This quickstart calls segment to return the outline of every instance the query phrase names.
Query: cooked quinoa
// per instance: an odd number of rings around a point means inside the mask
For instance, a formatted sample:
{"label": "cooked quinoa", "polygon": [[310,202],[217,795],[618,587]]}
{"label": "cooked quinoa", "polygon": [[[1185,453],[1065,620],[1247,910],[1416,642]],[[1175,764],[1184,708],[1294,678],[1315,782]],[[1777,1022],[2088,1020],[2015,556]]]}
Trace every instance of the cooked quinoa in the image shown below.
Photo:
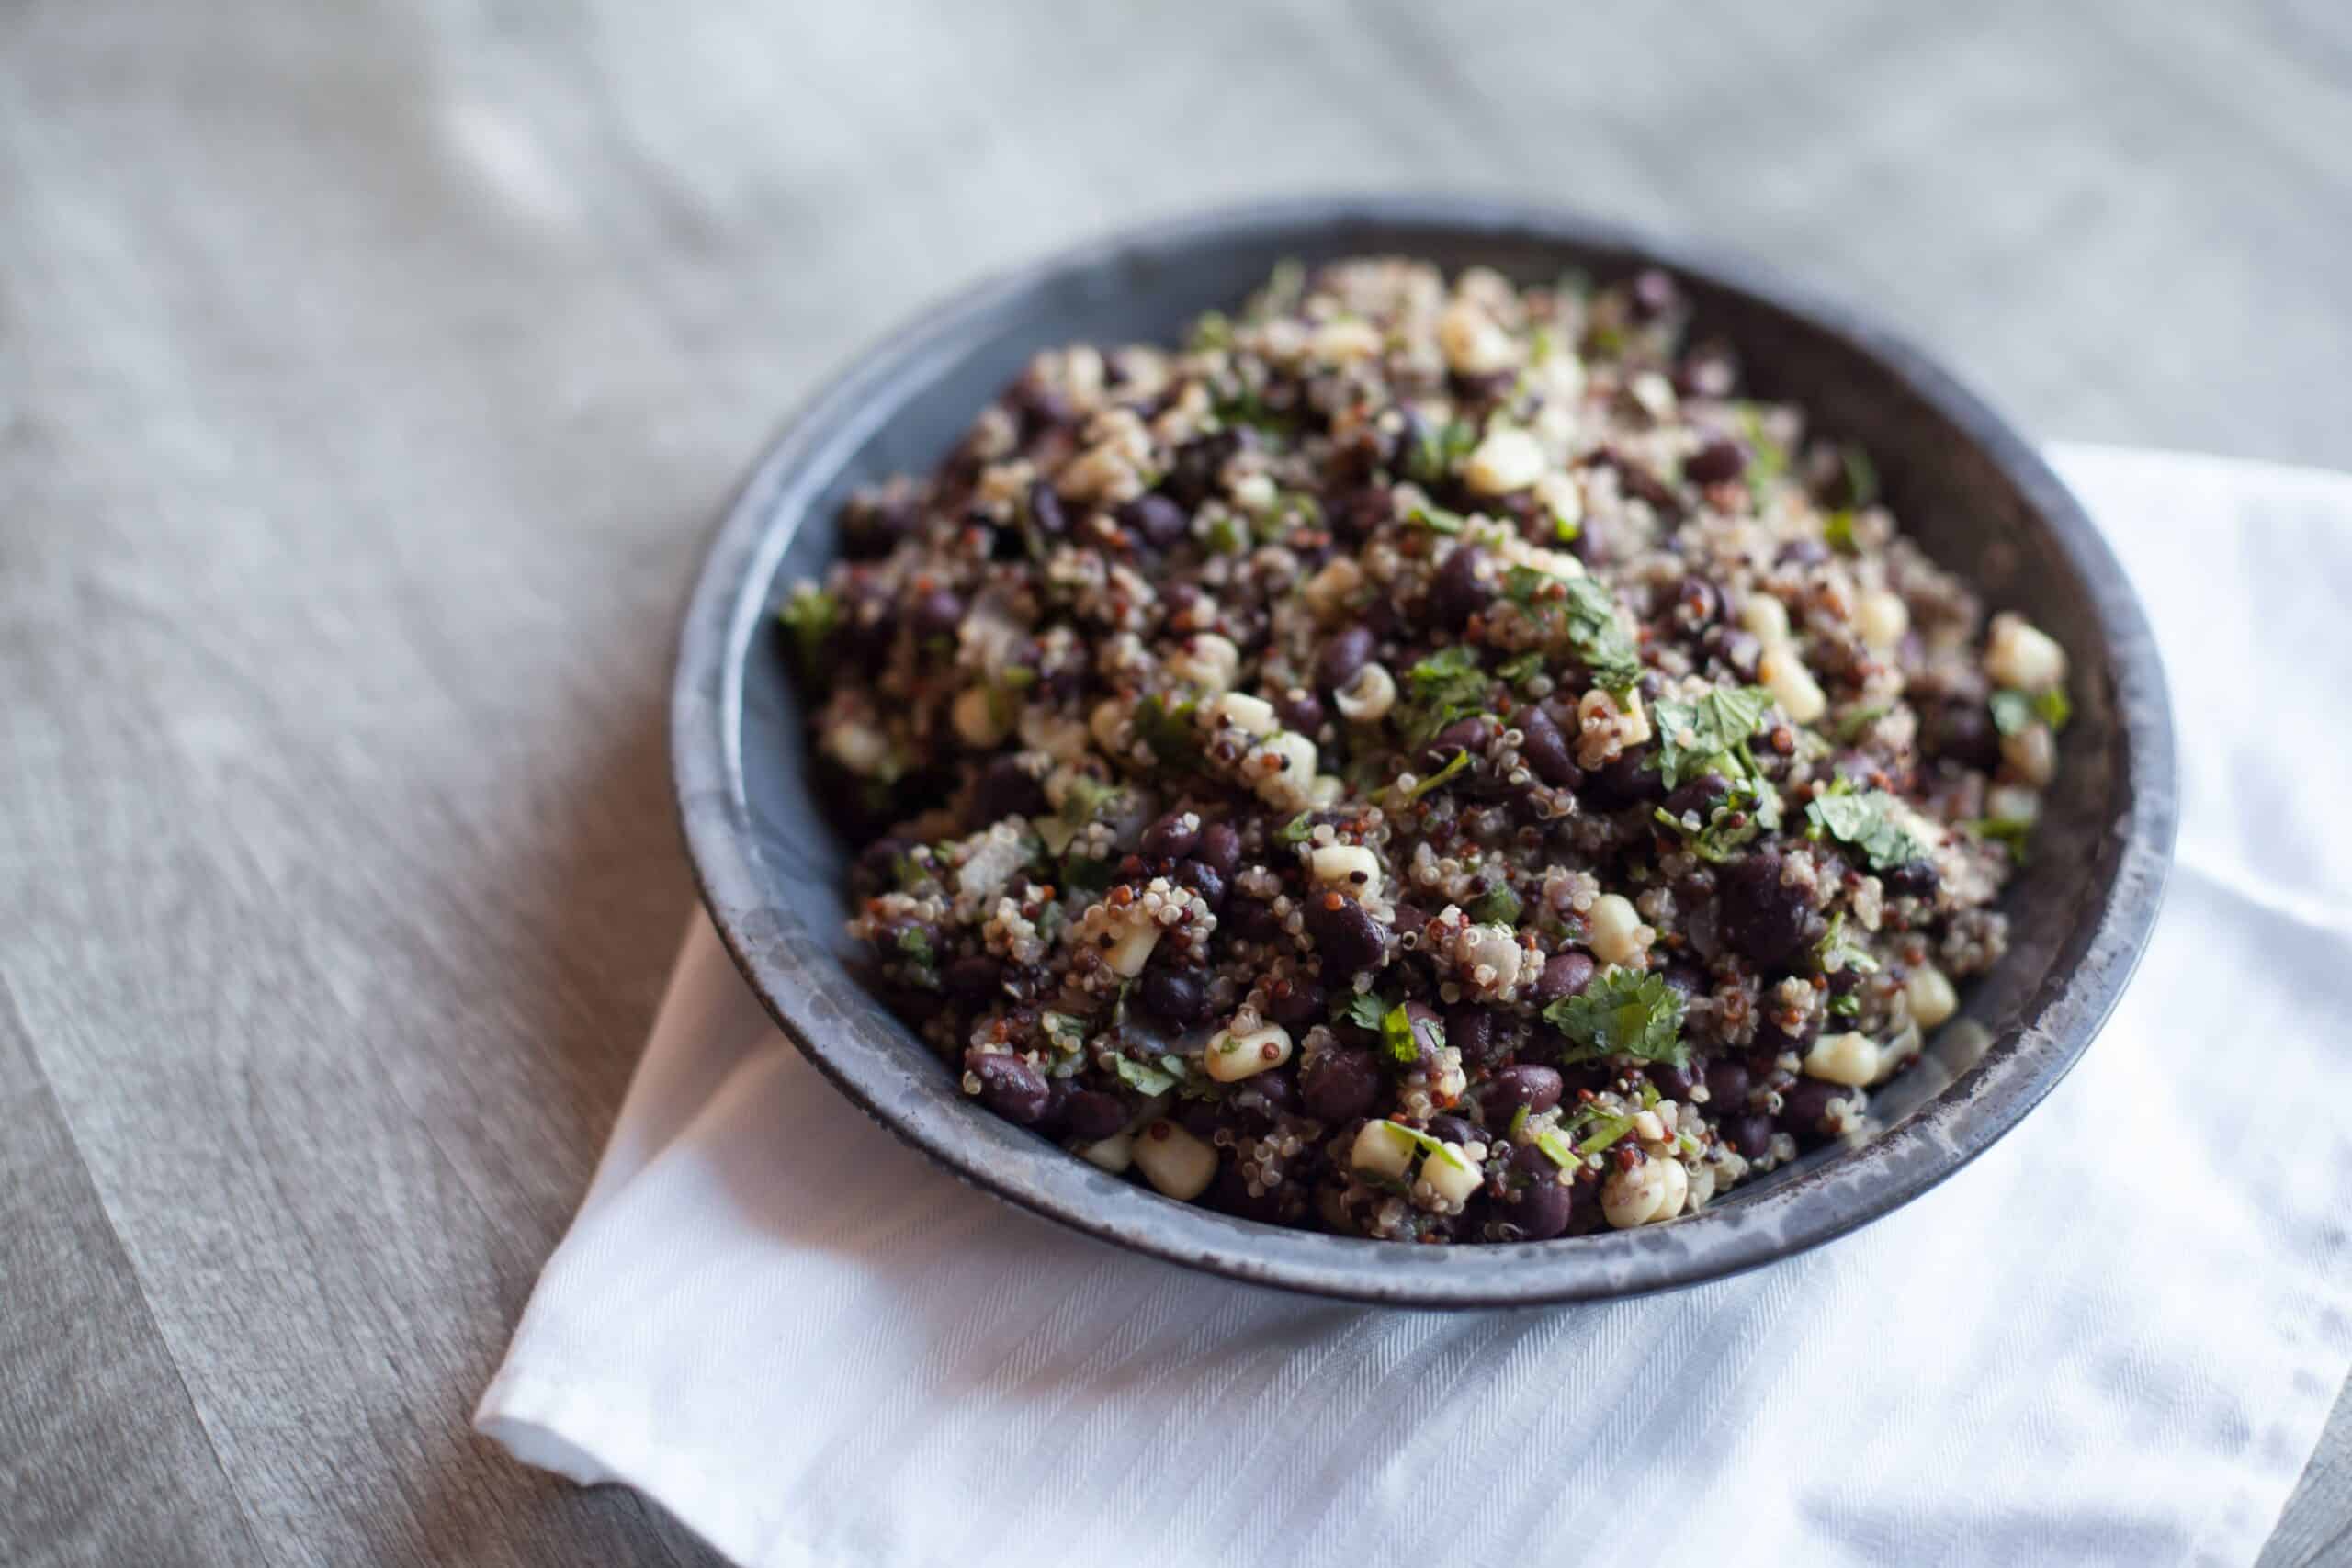
{"label": "cooked quinoa", "polygon": [[1873,1087],[1905,1070],[2006,941],[1996,900],[2036,816],[2067,709],[2060,645],[2014,615],[1995,615],[1898,534],[1863,454],[1815,437],[1798,408],[1744,398],[1736,355],[1690,332],[1690,309],[1667,275],[1520,288],[1493,272],[1380,257],[1279,272],[1237,317],[1204,317],[1183,348],[1073,346],[1040,355],[929,479],[900,478],[854,499],[842,519],[842,559],[783,605],[829,794],[860,838],[850,931],[872,946],[875,984],[983,1106],[1167,1195],[1281,1224],[1422,1243],[1535,1239],[1668,1221],[1863,1122]]}

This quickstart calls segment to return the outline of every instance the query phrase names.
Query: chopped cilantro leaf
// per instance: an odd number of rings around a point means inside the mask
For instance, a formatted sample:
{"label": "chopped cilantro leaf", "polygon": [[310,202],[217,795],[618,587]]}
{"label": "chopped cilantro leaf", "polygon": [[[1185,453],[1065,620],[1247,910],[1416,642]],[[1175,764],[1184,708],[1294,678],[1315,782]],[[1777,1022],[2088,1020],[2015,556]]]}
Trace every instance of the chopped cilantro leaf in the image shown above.
{"label": "chopped cilantro leaf", "polygon": [[1115,880],[1114,868],[1109,861],[1074,854],[1063,861],[1059,875],[1063,886],[1082,892],[1098,893],[1108,889]]}
{"label": "chopped cilantro leaf", "polygon": [[1476,649],[1455,645],[1442,649],[1412,666],[1408,674],[1413,709],[1406,727],[1408,738],[1416,747],[1425,743],[1450,722],[1483,709],[1490,678],[1480,665]]}
{"label": "chopped cilantro leaf", "polygon": [[1619,694],[1631,688],[1640,677],[1642,668],[1636,646],[1619,623],[1615,595],[1595,578],[1582,576],[1561,581],[1566,591],[1566,632],[1572,649],[1591,672],[1598,683]]}
{"label": "chopped cilantro leaf", "polygon": [[778,612],[779,622],[793,639],[794,649],[804,673],[817,673],[822,667],[821,652],[841,621],[841,604],[831,593],[809,582],[799,586]]}
{"label": "chopped cilantro leaf", "polygon": [[1657,975],[1613,966],[1594,978],[1582,994],[1555,1000],[1544,1010],[1543,1018],[1570,1038],[1573,1050],[1563,1059],[1573,1062],[1593,1057],[1623,1055],[1645,1061],[1687,1065],[1689,1050],[1679,1034],[1685,1007],[1681,996]]}
{"label": "chopped cilantro leaf", "polygon": [[1859,1016],[1860,1009],[1859,997],[1851,993],[1846,993],[1830,998],[1826,1010],[1831,1016],[1846,1019],[1850,1019]]}
{"label": "chopped cilantro leaf", "polygon": [[1066,1055],[1073,1054],[1082,1049],[1088,1037],[1084,1021],[1073,1015],[1049,1010],[1040,1013],[1041,1029],[1056,1053]]}
{"label": "chopped cilantro leaf", "polygon": [[1884,871],[1923,857],[1927,850],[1902,824],[1897,813],[1901,803],[1885,792],[1877,790],[1850,794],[1827,794],[1815,797],[1805,809],[1813,838],[1827,835],[1862,854],[1872,870]]}
{"label": "chopped cilantro leaf", "polygon": [[1840,973],[1849,969],[1858,974],[1878,973],[1882,964],[1860,943],[1847,934],[1845,912],[1841,910],[1833,916],[1824,935],[1815,945],[1814,952],[1817,965],[1825,975]]}
{"label": "chopped cilantro leaf", "polygon": [[1430,505],[1415,508],[1408,515],[1408,520],[1442,535],[1459,536],[1464,530],[1466,522],[1461,514],[1441,507]]}
{"label": "chopped cilantro leaf", "polygon": [[1135,729],[1159,763],[1169,767],[1189,767],[1199,761],[1199,741],[1192,721],[1195,703],[1190,698],[1169,699],[1156,694],[1144,698],[1135,710]]}
{"label": "chopped cilantro leaf", "polygon": [[1835,733],[1840,743],[1850,743],[1855,740],[1892,710],[1883,704],[1859,707],[1849,712],[1838,719]]}
{"label": "chopped cilantro leaf", "polygon": [[1515,1110],[1506,1130],[1505,1137],[1515,1141],[1520,1137],[1531,1114],[1531,1105],[1523,1100]]}
{"label": "chopped cilantro leaf", "polygon": [[1548,574],[1525,566],[1510,566],[1504,574],[1503,586],[1506,596],[1522,605],[1532,604],[1547,583],[1558,581]]}
{"label": "chopped cilantro leaf", "polygon": [[1989,818],[1968,821],[1964,827],[1981,837],[2003,842],[2008,850],[2013,862],[2021,864],[2026,861],[2033,823],[2023,818]]}
{"label": "chopped cilantro leaf", "polygon": [[1195,321],[1187,344],[1194,353],[1232,347],[1233,340],[1231,322],[1221,311],[1208,311]]}
{"label": "chopped cilantro leaf", "polygon": [[1874,465],[1866,451],[1857,446],[1848,446],[1843,449],[1842,459],[1849,504],[1855,509],[1868,508],[1876,502],[1879,492],[1879,482]]}
{"label": "chopped cilantro leaf", "polygon": [[1477,898],[1470,907],[1469,912],[1478,923],[1514,926],[1523,908],[1522,901],[1509,886],[1498,886]]}
{"label": "chopped cilantro leaf", "polygon": [[1138,1061],[1124,1056],[1114,1056],[1112,1065],[1120,1079],[1147,1099],[1161,1095],[1176,1088],[1187,1076],[1183,1058],[1172,1054],[1165,1054],[1157,1058],[1157,1065]]}
{"label": "chopped cilantro leaf", "polygon": [[1274,834],[1278,842],[1294,845],[1304,842],[1311,832],[1313,813],[1302,811]]}
{"label": "chopped cilantro leaf", "polygon": [[1205,541],[1212,552],[1222,555],[1242,554],[1248,547],[1249,536],[1239,523],[1230,515],[1219,515],[1209,525]]}
{"label": "chopped cilantro leaf", "polygon": [[[1406,1008],[1401,1004],[1388,1010],[1382,1018],[1380,1028],[1383,1043],[1393,1062],[1402,1067],[1418,1065],[1420,1055],[1419,1044]],[[1437,1035],[1436,1044],[1442,1047],[1443,1041],[1442,1025],[1430,1024]]]}
{"label": "chopped cilantro leaf", "polygon": [[1829,547],[1842,554],[1855,554],[1859,547],[1854,535],[1855,514],[1851,510],[1840,509],[1828,513],[1824,523],[1824,539]]}
{"label": "chopped cilantro leaf", "polygon": [[1102,807],[1120,793],[1116,787],[1082,773],[1073,773],[1068,781],[1058,816],[1062,823],[1073,829],[1083,827],[1093,820]]}
{"label": "chopped cilantro leaf", "polygon": [[1453,464],[1476,449],[1479,437],[1478,426],[1469,421],[1455,419],[1433,429],[1425,429],[1405,458],[1406,477],[1426,486],[1440,483],[1448,477]]}
{"label": "chopped cilantro leaf", "polygon": [[895,944],[899,951],[915,963],[927,967],[935,965],[935,954],[926,931],[918,927],[910,926],[899,929],[895,939]]}
{"label": "chopped cilantro leaf", "polygon": [[1378,995],[1369,992],[1350,992],[1341,998],[1333,1008],[1333,1021],[1350,1022],[1362,1029],[1376,1032],[1381,1031],[1387,1006]]}
{"label": "chopped cilantro leaf", "polygon": [[1751,736],[1773,704],[1770,693],[1758,686],[1735,689],[1713,689],[1691,703],[1660,697],[1654,705],[1654,727],[1659,739],[1654,758],[1667,787],[1671,789],[1706,771],[1713,761]]}
{"label": "chopped cilantro leaf", "polygon": [[1998,690],[1991,695],[1988,705],[1996,728],[2003,737],[2020,734],[2038,721],[2046,725],[2054,733],[2064,728],[2071,716],[2071,704],[2064,689],[2054,687],[2034,694],[2014,690]]}
{"label": "chopped cilantro leaf", "polygon": [[1545,660],[1541,650],[1532,650],[1506,662],[1498,669],[1497,674],[1506,682],[1514,685],[1522,684],[1544,670]]}
{"label": "chopped cilantro leaf", "polygon": [[1555,513],[1552,520],[1555,541],[1564,544],[1573,543],[1581,536],[1581,525],[1577,521]]}

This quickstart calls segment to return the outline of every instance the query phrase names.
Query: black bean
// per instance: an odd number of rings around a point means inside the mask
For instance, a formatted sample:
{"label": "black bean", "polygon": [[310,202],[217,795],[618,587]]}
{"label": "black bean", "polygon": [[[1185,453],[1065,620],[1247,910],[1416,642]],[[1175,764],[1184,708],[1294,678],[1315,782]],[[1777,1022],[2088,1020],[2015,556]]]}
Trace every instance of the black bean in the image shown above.
{"label": "black bean", "polygon": [[1713,485],[1739,478],[1747,469],[1748,456],[1737,441],[1725,437],[1716,437],[1702,446],[1686,459],[1683,471],[1686,478],[1697,484]]}
{"label": "black bean", "polygon": [[912,502],[904,499],[854,503],[843,510],[841,533],[843,555],[853,559],[870,558],[886,556],[901,541],[914,535],[920,525],[919,511]]}
{"label": "black bean", "polygon": [[1295,1032],[1323,1021],[1328,1006],[1328,991],[1324,986],[1313,978],[1301,976],[1274,982],[1270,985],[1265,1012],[1272,1021]]}
{"label": "black bean", "polygon": [[1475,615],[1487,607],[1495,598],[1495,590],[1481,573],[1487,556],[1479,546],[1464,544],[1455,547],[1437,571],[1430,588],[1430,612],[1438,624],[1448,630],[1458,631]]}
{"label": "black bean", "polygon": [[1209,997],[1205,976],[1197,971],[1162,967],[1147,968],[1138,986],[1138,997],[1146,1011],[1179,1028],[1188,1028],[1201,1022],[1209,1013]]}
{"label": "black bean", "polygon": [[1324,703],[1311,689],[1295,687],[1283,692],[1275,698],[1272,705],[1280,721],[1285,728],[1311,738],[1317,734],[1324,725],[1327,716]]}
{"label": "black bean", "polygon": [[1724,1137],[1739,1154],[1750,1160],[1760,1158],[1768,1152],[1774,1129],[1771,1117],[1761,1112],[1742,1112],[1719,1121],[1718,1125]]}
{"label": "black bean", "polygon": [[1458,1050],[1466,1067],[1478,1068],[1490,1066],[1498,1052],[1498,1032],[1495,1015],[1489,1009],[1472,1003],[1463,1002],[1449,1008],[1444,1015],[1447,1042]]}
{"label": "black bean", "polygon": [[1500,1069],[1486,1083],[1481,1099],[1489,1122],[1503,1127],[1522,1106],[1532,1115],[1551,1109],[1559,1103],[1566,1087],[1562,1075],[1551,1066],[1522,1063]]}
{"label": "black bean", "polygon": [[1596,971],[1595,961],[1587,953],[1573,951],[1555,954],[1547,960],[1533,989],[1533,999],[1539,1008],[1570,996],[1580,994],[1589,985]]}
{"label": "black bean", "polygon": [[1524,738],[1521,748],[1521,755],[1536,776],[1555,788],[1572,786],[1582,778],[1562,730],[1542,707],[1530,707],[1518,716],[1517,725]]}
{"label": "black bean", "polygon": [[1777,558],[1780,564],[1808,568],[1820,565],[1829,558],[1830,553],[1824,542],[1815,539],[1806,538],[1791,541],[1781,547]]}
{"label": "black bean", "polygon": [[1699,631],[1719,620],[1723,613],[1723,599],[1719,589],[1706,578],[1687,574],[1676,582],[1658,608],[1687,631]]}
{"label": "black bean", "polygon": [[1927,706],[1921,716],[1920,746],[1929,756],[1957,762],[1963,766],[1988,771],[1998,766],[2000,761],[1999,736],[1984,702],[1957,698]]}
{"label": "black bean", "polygon": [[1137,498],[1120,508],[1117,516],[1145,545],[1155,550],[1166,551],[1182,541],[1189,533],[1190,521],[1184,508],[1166,496],[1151,493]]}
{"label": "black bean", "polygon": [[1751,853],[1734,864],[1722,877],[1721,908],[1723,932],[1733,945],[1760,966],[1771,969],[1792,957],[1804,942],[1813,910],[1805,890],[1782,883],[1783,858],[1776,850]]}
{"label": "black bean", "polygon": [[1476,1141],[1486,1142],[1485,1133],[1477,1125],[1461,1117],[1448,1113],[1441,1113],[1430,1118],[1428,1127],[1430,1134],[1446,1144],[1458,1145]]}
{"label": "black bean", "polygon": [[1758,1023],[1751,1048],[1755,1052],[1774,1055],[1792,1051],[1803,1051],[1819,1034],[1821,1013],[1816,1010],[1808,1012],[1793,1032],[1783,1028],[1769,1010]]}
{"label": "black bean", "polygon": [[1923,897],[1932,896],[1939,888],[1940,880],[1939,874],[1933,863],[1925,859],[1914,859],[1899,865],[1885,874],[1885,886],[1895,895]]}
{"label": "black bean", "polygon": [[1329,514],[1333,532],[1350,543],[1360,543],[1394,519],[1395,508],[1391,492],[1384,487],[1371,487],[1347,495]]}
{"label": "black bean", "polygon": [[1238,835],[1230,825],[1216,821],[1204,829],[1200,844],[1193,856],[1195,860],[1216,871],[1223,880],[1229,882],[1239,868],[1241,850]]}
{"label": "black bean", "polygon": [[1214,867],[1202,859],[1193,857],[1179,863],[1175,871],[1175,880],[1198,895],[1213,912],[1221,910],[1225,904],[1227,891],[1227,881]]}
{"label": "black bean", "polygon": [[1200,841],[1200,825],[1197,813],[1170,811],[1146,829],[1139,841],[1138,852],[1150,861],[1177,861],[1190,855]]}
{"label": "black bean", "polygon": [[987,826],[1013,816],[1035,817],[1045,812],[1047,803],[1041,784],[1013,757],[1001,757],[991,761],[977,780],[973,800],[974,826]]}
{"label": "black bean", "polygon": [[1678,961],[1668,964],[1661,976],[1665,984],[1681,996],[1686,1003],[1706,994],[1711,986],[1705,971],[1691,964]]}
{"label": "black bean", "polygon": [[1177,449],[1162,486],[1168,493],[1188,510],[1196,510],[1219,490],[1224,465],[1242,448],[1242,435],[1238,430],[1228,430],[1193,439]]}
{"label": "black bean", "polygon": [[1384,1081],[1369,1050],[1340,1048],[1327,1051],[1310,1060],[1302,1070],[1300,1086],[1306,1109],[1312,1115],[1327,1122],[1341,1122],[1367,1114],[1377,1101]]}
{"label": "black bean", "polygon": [[1576,1188],[1562,1179],[1566,1173],[1547,1155],[1531,1145],[1516,1147],[1510,1162],[1509,1196],[1496,1205],[1497,1216],[1515,1228],[1525,1240],[1551,1240],[1567,1230],[1576,1202]]}
{"label": "black bean", "polygon": [[1041,479],[1032,484],[1027,494],[1028,512],[1032,522],[1041,535],[1057,538],[1069,531],[1068,520],[1057,494],[1050,483]]}
{"label": "black bean", "polygon": [[1034,1123],[1045,1116],[1050,1099],[1045,1077],[1020,1056],[967,1051],[965,1066],[978,1078],[981,1102],[1006,1119],[1023,1125]]}
{"label": "black bean", "polygon": [[[1257,898],[1246,897],[1230,900],[1227,908],[1222,913],[1223,925],[1220,931],[1228,931],[1237,938],[1255,942],[1272,942],[1283,934],[1283,922],[1271,905]],[[1199,863],[1185,863],[1191,866]]]}
{"label": "black bean", "polygon": [[910,620],[919,639],[955,636],[965,615],[965,603],[959,595],[947,588],[934,588],[919,595],[910,611]]}
{"label": "black bean", "polygon": [[911,840],[895,836],[887,836],[875,840],[860,852],[852,867],[852,890],[861,898],[875,897],[898,886],[898,861],[915,847]]}
{"label": "black bean", "polygon": [[1719,774],[1709,773],[1685,782],[1667,796],[1664,809],[1679,819],[1692,813],[1702,826],[1708,822],[1713,811],[1727,800],[1730,789],[1729,782]]}
{"label": "black bean", "polygon": [[1325,641],[1316,658],[1315,674],[1317,684],[1327,692],[1335,692],[1345,688],[1374,655],[1375,640],[1370,629],[1360,625],[1345,627]]}
{"label": "black bean", "polygon": [[1323,959],[1326,981],[1336,981],[1377,964],[1385,954],[1385,934],[1377,920],[1356,901],[1336,893],[1325,893],[1307,898],[1305,914],[1306,926]]}
{"label": "black bean", "polygon": [[987,954],[974,954],[959,958],[948,964],[942,976],[944,987],[951,998],[969,1007],[982,1007],[997,996],[1002,984],[1004,965],[1001,960]]}
{"label": "black bean", "polygon": [[1709,1065],[1705,1078],[1709,1093],[1708,1111],[1719,1122],[1745,1111],[1752,1078],[1747,1067],[1734,1061],[1720,1061]]}
{"label": "black bean", "polygon": [[1112,1136],[1123,1129],[1128,1118],[1127,1109],[1116,1096],[1095,1090],[1077,1090],[1071,1094],[1063,1108],[1063,1122],[1069,1135],[1082,1142],[1094,1143]]}
{"label": "black bean", "polygon": [[1673,1100],[1686,1100],[1695,1087],[1698,1080],[1696,1074],[1687,1067],[1679,1067],[1668,1063],[1654,1063],[1645,1067],[1645,1077],[1664,1097]]}
{"label": "black bean", "polygon": [[1578,793],[1579,799],[1591,808],[1608,812],[1662,800],[1666,793],[1663,778],[1653,763],[1647,748],[1624,752],[1606,765],[1588,773]]}
{"label": "black bean", "polygon": [[1453,721],[1440,730],[1424,753],[1424,764],[1431,768],[1442,768],[1462,752],[1468,751],[1475,757],[1482,755],[1496,731],[1493,723],[1480,715]]}
{"label": "black bean", "polygon": [[1780,1119],[1782,1128],[1804,1141],[1832,1132],[1826,1121],[1831,1101],[1849,1099],[1854,1092],[1844,1086],[1812,1078],[1804,1078],[1784,1094],[1782,1110]]}
{"label": "black bean", "polygon": [[1264,1101],[1268,1115],[1295,1113],[1301,1109],[1301,1095],[1295,1067],[1285,1066],[1252,1075],[1242,1082],[1241,1093],[1244,1097],[1253,1094]]}

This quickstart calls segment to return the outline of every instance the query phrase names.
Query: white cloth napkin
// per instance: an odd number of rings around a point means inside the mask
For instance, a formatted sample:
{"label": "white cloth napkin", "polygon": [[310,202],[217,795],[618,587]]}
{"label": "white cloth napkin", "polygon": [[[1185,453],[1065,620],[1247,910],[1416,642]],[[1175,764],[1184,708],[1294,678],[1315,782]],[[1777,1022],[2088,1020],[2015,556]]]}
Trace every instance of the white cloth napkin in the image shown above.
{"label": "white cloth napkin", "polygon": [[585,1483],[624,1482],[657,1500],[728,1557],[756,1568],[1309,1564],[2250,1562],[2260,1551],[2352,1361],[2352,1055],[2342,1028],[2352,963],[2352,838],[2345,832],[2352,478],[2183,457],[2068,447],[2058,457],[2124,557],[2158,626],[2181,726],[2184,813],[2177,868],[2154,947],[2107,1034],[2063,1087],[2001,1145],[1940,1189],[1843,1242],[1746,1277],[1648,1301],[1514,1314],[1429,1315],[1288,1299],[1120,1254],[963,1188],[848,1108],[769,1024],[697,918],[608,1150],[571,1231],[550,1260],[476,1419],[519,1458]]}

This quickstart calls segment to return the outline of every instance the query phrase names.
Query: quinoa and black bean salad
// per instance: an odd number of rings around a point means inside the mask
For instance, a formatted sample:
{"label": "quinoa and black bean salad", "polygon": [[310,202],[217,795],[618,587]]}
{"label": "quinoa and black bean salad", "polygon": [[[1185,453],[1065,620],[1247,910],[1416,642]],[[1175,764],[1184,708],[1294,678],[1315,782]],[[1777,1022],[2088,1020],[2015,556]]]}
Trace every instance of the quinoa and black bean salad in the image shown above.
{"label": "quinoa and black bean salad", "polygon": [[1380,257],[1279,271],[1238,315],[1202,318],[1182,348],[1072,346],[1039,355],[929,479],[900,478],[854,498],[842,517],[842,559],[782,605],[828,793],[859,838],[850,931],[872,946],[875,984],[987,1109],[1171,1197],[1284,1225],[1427,1244],[1537,1239],[1668,1221],[1861,1123],[1873,1087],[1904,1071],[2006,942],[1996,899],[2035,819],[2067,711],[2061,646],[2014,614],[1996,615],[1897,533],[1864,454],[1815,437],[1800,409],[1746,398],[1734,353],[1690,333],[1688,302],[1668,275],[1520,288],[1493,272]]}

